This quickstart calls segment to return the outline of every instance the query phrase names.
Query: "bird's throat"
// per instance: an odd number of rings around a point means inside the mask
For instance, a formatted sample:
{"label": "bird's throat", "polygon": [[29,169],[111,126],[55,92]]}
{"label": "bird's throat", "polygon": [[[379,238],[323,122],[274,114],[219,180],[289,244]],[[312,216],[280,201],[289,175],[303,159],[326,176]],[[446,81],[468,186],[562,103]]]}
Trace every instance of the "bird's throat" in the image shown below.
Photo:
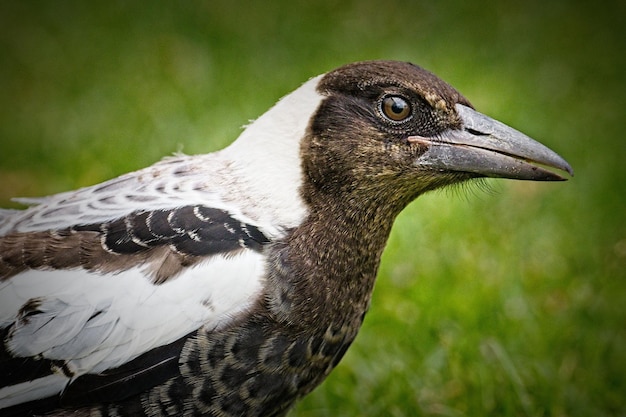
{"label": "bird's throat", "polygon": [[279,267],[273,270],[277,272],[272,276],[274,292],[272,299],[274,311],[291,321],[296,317],[303,327],[327,328],[332,325],[342,325],[359,326],[368,308],[380,259],[396,214],[384,211],[372,201],[367,204],[351,204],[344,200],[313,209],[303,223],[288,234],[285,242],[273,246],[271,261]]}

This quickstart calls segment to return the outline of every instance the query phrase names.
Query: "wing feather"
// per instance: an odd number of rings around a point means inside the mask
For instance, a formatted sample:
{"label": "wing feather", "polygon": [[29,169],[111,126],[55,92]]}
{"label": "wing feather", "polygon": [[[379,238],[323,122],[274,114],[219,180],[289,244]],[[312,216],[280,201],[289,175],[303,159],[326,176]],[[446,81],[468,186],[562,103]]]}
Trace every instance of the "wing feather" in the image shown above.
{"label": "wing feather", "polygon": [[[35,400],[33,392],[50,394],[50,390],[26,389],[39,386],[36,381],[54,379],[58,384],[55,393],[59,394],[65,387],[59,381],[78,381],[84,376],[99,374],[124,366],[138,357],[180,339],[202,327],[217,329],[248,309],[261,294],[266,264],[261,249],[270,241],[256,225],[244,222],[225,211],[211,207],[195,205],[164,210],[136,211],[108,222],[77,225],[65,229],[42,232],[17,232],[0,238],[0,271],[10,270],[0,277],[0,329],[3,341],[0,369],[16,369],[16,361],[32,364],[34,381],[26,381],[15,372],[4,373],[0,378],[0,398],[11,397],[11,403]],[[137,362],[131,370],[110,373],[107,379],[89,378],[92,385],[100,381],[120,389],[118,384],[140,375],[165,374],[162,368],[170,361],[153,352],[151,362]],[[148,384],[149,376],[141,380]],[[103,388],[100,393],[111,392]]]}

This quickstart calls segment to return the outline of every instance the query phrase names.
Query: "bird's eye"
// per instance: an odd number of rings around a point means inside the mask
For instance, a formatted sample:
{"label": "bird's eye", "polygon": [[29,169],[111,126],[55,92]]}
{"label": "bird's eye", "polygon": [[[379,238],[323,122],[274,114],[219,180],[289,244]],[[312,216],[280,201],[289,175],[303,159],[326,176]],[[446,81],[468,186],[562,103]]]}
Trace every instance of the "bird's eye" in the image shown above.
{"label": "bird's eye", "polygon": [[384,115],[391,120],[396,122],[403,121],[407,119],[411,116],[411,107],[408,102],[404,98],[397,96],[386,96],[381,102],[381,110]]}

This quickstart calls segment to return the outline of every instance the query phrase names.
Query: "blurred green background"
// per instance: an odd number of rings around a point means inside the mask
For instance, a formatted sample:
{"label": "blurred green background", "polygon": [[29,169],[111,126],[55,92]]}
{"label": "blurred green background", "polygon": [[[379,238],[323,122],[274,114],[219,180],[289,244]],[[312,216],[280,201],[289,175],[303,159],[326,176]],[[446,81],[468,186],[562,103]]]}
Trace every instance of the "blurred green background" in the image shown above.
{"label": "blurred green background", "polygon": [[44,195],[89,185],[152,163],[173,152],[200,153],[217,150],[234,140],[244,125],[306,79],[350,61],[384,58],[412,61],[431,70],[463,92],[478,109],[521,130],[559,152],[574,168],[577,176],[565,183],[536,183],[490,180],[487,192],[476,186],[424,195],[398,218],[383,259],[371,311],[358,338],[337,370],[293,411],[291,416],[626,416],[626,146],[623,139],[626,103],[624,2],[520,1],[513,2],[287,1],[219,1],[86,1],[0,1],[0,204],[15,208],[9,197]]}

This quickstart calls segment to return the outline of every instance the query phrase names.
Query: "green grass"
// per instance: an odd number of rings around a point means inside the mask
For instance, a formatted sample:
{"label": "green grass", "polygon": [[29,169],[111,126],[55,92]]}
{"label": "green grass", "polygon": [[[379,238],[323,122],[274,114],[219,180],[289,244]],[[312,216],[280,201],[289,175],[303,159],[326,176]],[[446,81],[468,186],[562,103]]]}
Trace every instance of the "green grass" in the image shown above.
{"label": "green grass", "polygon": [[233,0],[205,2],[0,2],[0,204],[15,208],[9,197],[43,195],[89,185],[147,165],[175,151],[198,153],[219,149],[234,139],[242,126],[309,77],[354,60],[382,58],[407,60],[426,66],[463,92],[480,110],[524,131],[562,154],[573,166],[577,175],[568,183],[546,184],[489,180],[487,192],[475,187],[436,192],[422,197],[405,210],[397,221],[384,256],[372,306],[359,337],[335,373],[291,413],[292,417],[337,416],[626,416],[626,208],[624,122],[625,99],[623,5],[574,2],[414,2],[246,2]]}

